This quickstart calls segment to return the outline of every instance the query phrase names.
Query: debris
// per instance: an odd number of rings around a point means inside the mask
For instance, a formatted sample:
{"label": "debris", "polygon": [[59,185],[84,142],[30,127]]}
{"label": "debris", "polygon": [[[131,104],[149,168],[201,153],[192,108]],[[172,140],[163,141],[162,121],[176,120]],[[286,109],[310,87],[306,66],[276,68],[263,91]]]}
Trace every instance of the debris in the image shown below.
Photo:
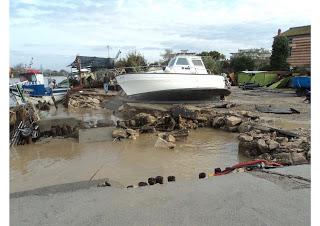
{"label": "debris", "polygon": [[297,113],[295,114],[299,114],[301,113],[297,110],[293,108],[279,108],[271,107],[271,105],[267,106],[255,106],[256,109],[261,112],[266,113],[283,114],[292,114]]}

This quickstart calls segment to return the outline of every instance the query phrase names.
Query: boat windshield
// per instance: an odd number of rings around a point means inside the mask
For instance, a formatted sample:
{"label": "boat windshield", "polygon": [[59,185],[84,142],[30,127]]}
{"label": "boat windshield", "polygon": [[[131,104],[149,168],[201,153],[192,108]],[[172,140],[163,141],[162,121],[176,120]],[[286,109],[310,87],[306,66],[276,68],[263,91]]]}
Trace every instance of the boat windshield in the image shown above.
{"label": "boat windshield", "polygon": [[196,66],[203,66],[202,61],[197,59],[192,59],[192,63]]}
{"label": "boat windshield", "polygon": [[176,65],[189,65],[188,60],[185,58],[178,58]]}
{"label": "boat windshield", "polygon": [[171,59],[168,65],[170,67],[172,67],[174,65],[175,61],[176,58],[172,58],[174,59]]}

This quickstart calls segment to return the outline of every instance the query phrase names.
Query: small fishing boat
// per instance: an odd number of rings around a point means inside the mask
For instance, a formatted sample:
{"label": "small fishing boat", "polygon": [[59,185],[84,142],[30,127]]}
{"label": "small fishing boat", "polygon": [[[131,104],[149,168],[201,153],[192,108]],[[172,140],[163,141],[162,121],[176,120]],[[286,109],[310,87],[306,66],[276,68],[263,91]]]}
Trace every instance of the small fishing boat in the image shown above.
{"label": "small fishing boat", "polygon": [[29,101],[37,103],[39,101],[45,101],[52,105],[56,102],[60,101],[64,98],[66,94],[70,87],[59,87],[53,80],[52,87],[46,87],[44,81],[44,77],[42,73],[38,70],[30,69],[26,69],[26,72],[19,75],[20,82],[10,85],[10,92],[18,98],[21,98],[22,94],[27,97]]}
{"label": "small fishing boat", "polygon": [[159,101],[179,101],[210,100],[216,97],[226,96],[230,94],[230,92],[226,86],[226,78],[221,75],[217,75],[209,74],[203,63],[201,57],[183,53],[185,54],[178,54],[172,58],[166,67],[162,70],[150,72],[142,73],[123,74],[116,77],[117,82],[129,97],[136,100]]}

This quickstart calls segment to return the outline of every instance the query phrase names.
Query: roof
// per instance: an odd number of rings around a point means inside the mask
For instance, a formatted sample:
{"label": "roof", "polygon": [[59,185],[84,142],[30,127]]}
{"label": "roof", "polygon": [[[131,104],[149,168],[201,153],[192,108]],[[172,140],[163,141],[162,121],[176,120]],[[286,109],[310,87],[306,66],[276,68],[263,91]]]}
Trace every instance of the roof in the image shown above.
{"label": "roof", "polygon": [[281,33],[280,36],[293,36],[304,35],[311,34],[311,25],[306,25],[308,26],[293,27],[286,31]]}
{"label": "roof", "polygon": [[77,58],[79,58],[81,63],[81,67],[84,68],[99,69],[103,68],[110,69],[114,68],[114,58],[105,58],[97,57],[81,56],[77,56],[73,62],[69,65],[68,66],[76,67],[77,65]]}

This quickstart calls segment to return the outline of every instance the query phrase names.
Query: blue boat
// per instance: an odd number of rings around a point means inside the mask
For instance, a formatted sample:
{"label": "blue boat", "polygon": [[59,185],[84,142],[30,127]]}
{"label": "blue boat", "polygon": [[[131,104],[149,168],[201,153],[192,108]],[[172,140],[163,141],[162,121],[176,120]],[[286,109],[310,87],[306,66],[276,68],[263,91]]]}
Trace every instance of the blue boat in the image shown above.
{"label": "blue boat", "polygon": [[292,88],[296,89],[296,92],[298,96],[303,96],[309,94],[311,90],[311,77],[309,76],[296,76],[292,78],[290,82]]}
{"label": "blue boat", "polygon": [[296,76],[291,79],[291,81],[292,87],[296,89],[306,89],[310,90],[311,88],[311,77],[309,76]]}
{"label": "blue boat", "polygon": [[46,101],[51,104],[54,104],[52,98],[53,96],[56,103],[62,100],[66,94],[69,89],[68,87],[59,87],[55,83],[53,87],[46,87],[44,83],[44,77],[42,73],[38,70],[31,69],[27,69],[26,73],[23,73],[19,75],[20,80],[20,84],[11,85],[10,88],[10,92],[16,96],[21,96],[21,94],[17,87],[17,85],[21,87],[21,90],[26,97],[30,100],[34,100],[36,101],[40,99],[42,99]]}

